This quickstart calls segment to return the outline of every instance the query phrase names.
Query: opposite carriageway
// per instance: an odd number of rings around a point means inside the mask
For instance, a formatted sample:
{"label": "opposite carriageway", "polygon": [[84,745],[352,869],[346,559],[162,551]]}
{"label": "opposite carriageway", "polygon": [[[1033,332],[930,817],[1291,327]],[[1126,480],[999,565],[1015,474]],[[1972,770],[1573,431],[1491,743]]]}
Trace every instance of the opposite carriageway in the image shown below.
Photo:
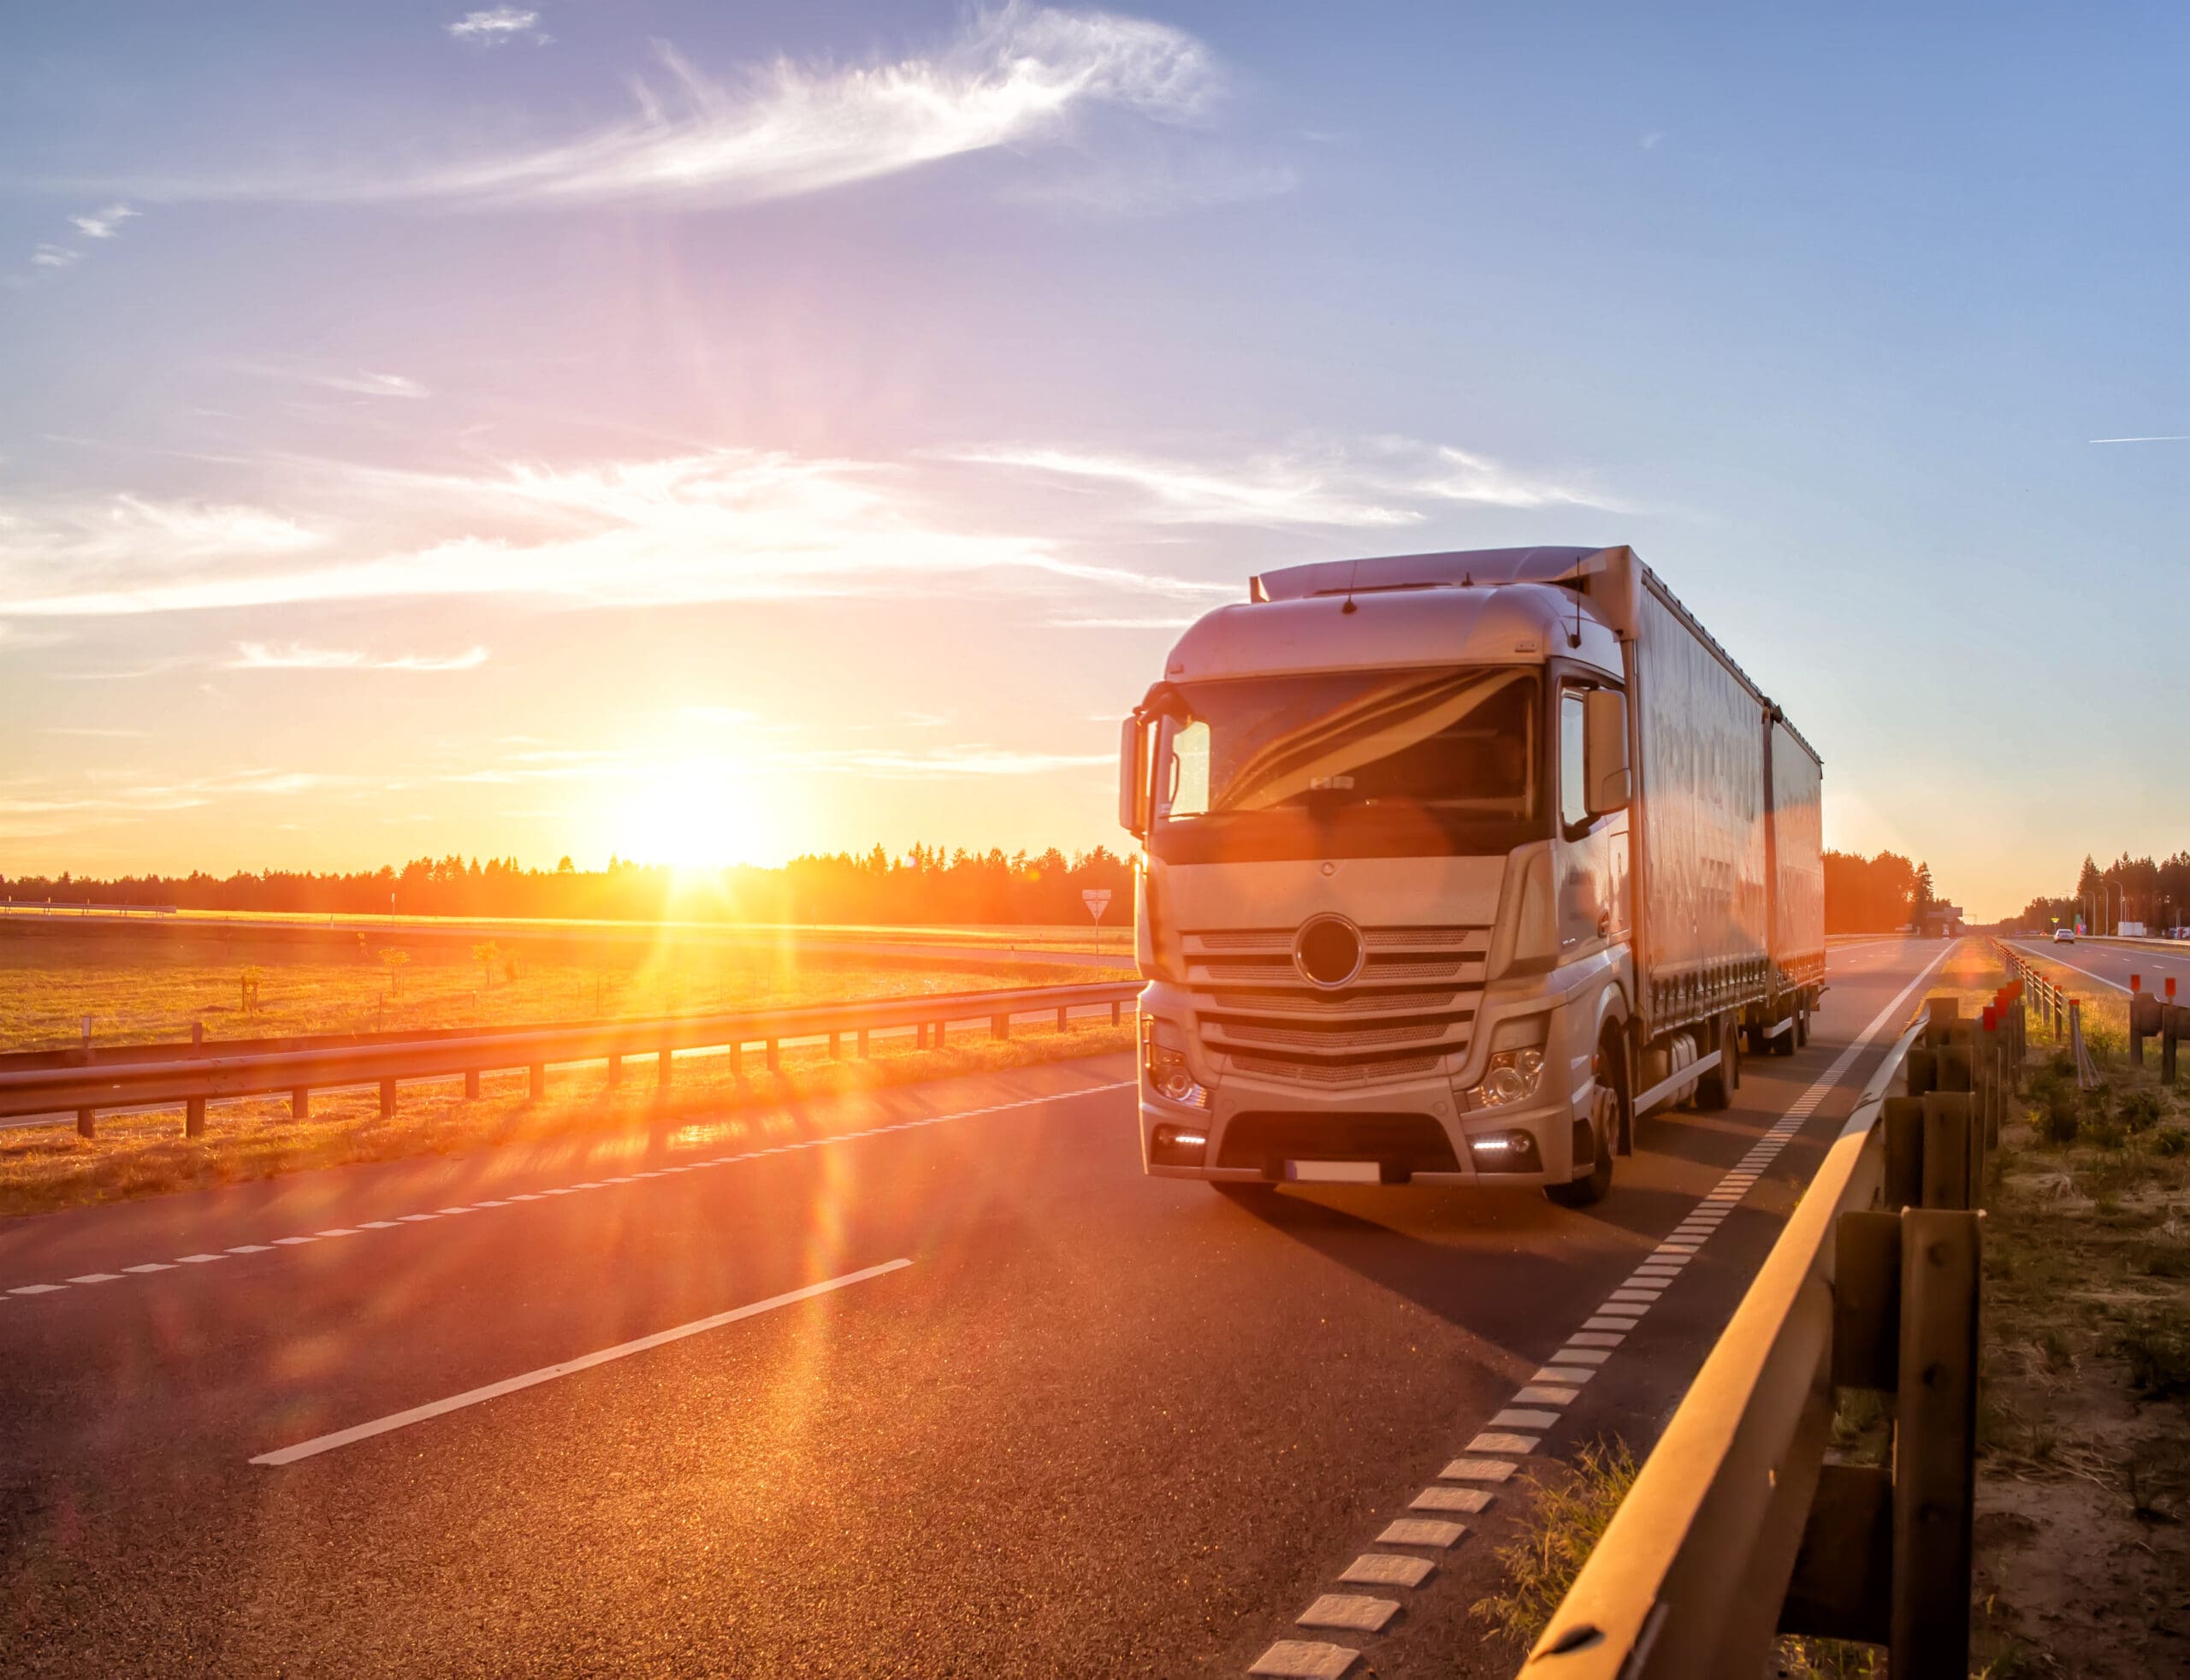
{"label": "opposite carriageway", "polygon": [[1138,980],[876,999],[786,1009],[373,1038],[340,1037],[224,1048],[204,1042],[0,1056],[0,1117],[76,1113],[79,1133],[93,1136],[98,1109],[184,1104],[186,1136],[202,1133],[206,1102],[287,1091],[296,1119],[307,1117],[312,1090],[376,1085],[383,1115],[394,1113],[399,1081],[464,1078],[466,1097],[477,1097],[483,1073],[524,1067],[533,1097],[543,1095],[548,1066],[605,1062],[615,1083],[628,1056],[654,1057],[659,1085],[669,1085],[675,1055],[695,1050],[727,1051],[736,1066],[747,1045],[761,1045],[769,1070],[776,1070],[785,1043],[826,1043],[832,1057],[842,1056],[847,1037],[863,1059],[874,1033],[911,1032],[917,1048],[943,1048],[950,1025],[986,1020],[992,1038],[1008,1038],[1015,1018],[1052,1015],[1058,1032],[1070,1029],[1076,1013],[1106,1010],[1115,1026],[1140,992]]}

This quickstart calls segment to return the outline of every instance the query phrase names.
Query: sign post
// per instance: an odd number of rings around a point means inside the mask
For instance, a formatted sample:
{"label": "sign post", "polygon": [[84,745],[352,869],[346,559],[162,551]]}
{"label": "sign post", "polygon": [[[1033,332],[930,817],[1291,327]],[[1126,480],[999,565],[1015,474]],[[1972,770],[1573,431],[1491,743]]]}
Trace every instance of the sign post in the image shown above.
{"label": "sign post", "polygon": [[1096,936],[1096,950],[1101,951],[1100,924],[1112,896],[1111,889],[1083,889],[1083,902],[1097,925]]}

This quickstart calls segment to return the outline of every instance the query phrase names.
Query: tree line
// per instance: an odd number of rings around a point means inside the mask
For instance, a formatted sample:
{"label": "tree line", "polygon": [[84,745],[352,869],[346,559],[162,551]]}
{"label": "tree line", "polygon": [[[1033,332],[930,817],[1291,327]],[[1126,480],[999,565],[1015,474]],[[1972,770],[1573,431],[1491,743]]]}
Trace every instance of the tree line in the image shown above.
{"label": "tree line", "polygon": [[2112,928],[2121,921],[2141,922],[2148,928],[2169,928],[2190,922],[2190,851],[2181,851],[2163,861],[2123,855],[2102,869],[2089,855],[2084,859],[2073,893],[2057,897],[2033,896],[2017,919],[2020,925],[2044,932],[2057,923],[2074,926],[2079,920],[2094,927]]}
{"label": "tree line", "polygon": [[0,896],[19,902],[154,906],[204,911],[600,920],[716,920],[733,921],[876,924],[1087,924],[1085,890],[1108,890],[1113,896],[1104,920],[1115,927],[1131,915],[1133,863],[1103,847],[1069,856],[1054,847],[1040,854],[968,851],[919,845],[893,857],[878,845],[867,853],[802,855],[779,868],[743,867],[699,873],[611,859],[605,870],[581,870],[566,856],[552,869],[527,868],[513,859],[423,858],[352,874],[273,871],[98,878],[81,876],[0,878]]}
{"label": "tree line", "polygon": [[1892,932],[1921,922],[1926,911],[1943,900],[1938,895],[1927,865],[1885,849],[1872,858],[1829,849],[1823,853],[1826,926],[1827,933]]}

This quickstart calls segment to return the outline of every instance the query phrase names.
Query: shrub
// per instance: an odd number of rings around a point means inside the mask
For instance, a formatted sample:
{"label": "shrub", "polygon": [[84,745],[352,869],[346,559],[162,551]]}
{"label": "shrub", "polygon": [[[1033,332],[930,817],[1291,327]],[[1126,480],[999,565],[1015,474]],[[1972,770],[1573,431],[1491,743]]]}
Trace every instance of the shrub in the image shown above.
{"label": "shrub", "polygon": [[2123,1094],[2119,1107],[2119,1117],[2125,1128],[2133,1133],[2146,1130],[2157,1122],[2164,1113],[2164,1105],[2158,1093],[2147,1090],[2134,1090]]}
{"label": "shrub", "polygon": [[2064,1146],[2075,1141],[2080,1126],[2077,1101],[2073,1088],[2057,1085],[2046,1089],[2042,1095],[2042,1109],[2038,1117],[2038,1128],[2044,1141],[2053,1145]]}
{"label": "shrub", "polygon": [[2131,1316],[2113,1340],[2112,1351],[2128,1364],[2132,1385],[2140,1393],[2154,1399],[2190,1393],[2190,1317],[2181,1308],[2164,1306],[2147,1309]]}
{"label": "shrub", "polygon": [[2180,1127],[2169,1126],[2160,1128],[2154,1133],[2152,1142],[2152,1151],[2163,1156],[2178,1156],[2190,1151],[2190,1131]]}

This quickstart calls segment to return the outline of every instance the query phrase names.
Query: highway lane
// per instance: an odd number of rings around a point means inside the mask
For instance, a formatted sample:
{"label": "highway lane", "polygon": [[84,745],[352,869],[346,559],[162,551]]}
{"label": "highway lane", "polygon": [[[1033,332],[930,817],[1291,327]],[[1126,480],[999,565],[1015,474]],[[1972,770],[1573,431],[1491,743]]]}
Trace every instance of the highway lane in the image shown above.
{"label": "highway lane", "polygon": [[[1243,1672],[1498,1411],[1790,1108],[1844,1063],[1800,1130],[1542,1439],[1547,1458],[1604,1432],[1644,1445],[1663,1423],[1888,1038],[1843,1052],[1945,947],[1898,941],[1834,954],[1834,988],[1805,1051],[1750,1064],[1734,1110],[1649,1121],[1609,1200],[1586,1214],[1555,1210],[1532,1192],[1293,1190],[1260,1217],[1193,1186],[1142,1179],[1122,1059],[1056,1064],[679,1129],[348,1170],[22,1222],[0,1232],[0,1289],[65,1287],[0,1297],[0,1585],[14,1664],[29,1671],[858,1673]],[[1508,1671],[1466,1619],[1519,1500],[1502,1492],[1479,1517],[1382,1636],[1351,1637],[1385,1674]],[[828,1281],[842,1287],[280,1465],[252,1458]]]}
{"label": "highway lane", "polygon": [[2174,949],[2155,945],[2130,946],[2083,940],[2063,945],[2047,939],[2017,939],[2006,942],[2031,957],[2051,961],[2114,991],[2127,993],[2133,976],[2140,977],[2145,991],[2163,993],[2163,982],[2169,978],[2175,979],[2178,1001],[2190,1004],[2190,944]]}

